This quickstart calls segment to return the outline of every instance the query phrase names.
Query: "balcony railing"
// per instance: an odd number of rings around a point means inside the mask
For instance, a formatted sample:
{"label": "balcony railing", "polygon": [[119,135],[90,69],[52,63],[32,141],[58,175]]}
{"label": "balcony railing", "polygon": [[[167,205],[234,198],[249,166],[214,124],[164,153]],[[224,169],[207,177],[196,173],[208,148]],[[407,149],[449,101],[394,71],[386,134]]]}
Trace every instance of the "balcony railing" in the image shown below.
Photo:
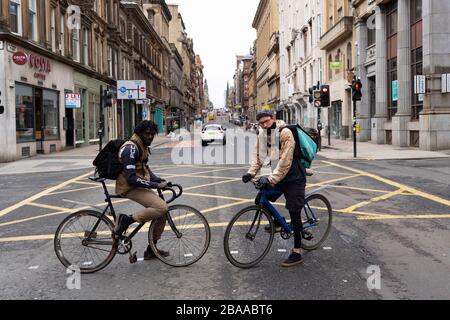
{"label": "balcony railing", "polygon": [[332,48],[337,44],[347,37],[351,36],[353,28],[353,17],[344,17],[339,20],[336,24],[321,37],[320,46],[320,50],[328,50]]}

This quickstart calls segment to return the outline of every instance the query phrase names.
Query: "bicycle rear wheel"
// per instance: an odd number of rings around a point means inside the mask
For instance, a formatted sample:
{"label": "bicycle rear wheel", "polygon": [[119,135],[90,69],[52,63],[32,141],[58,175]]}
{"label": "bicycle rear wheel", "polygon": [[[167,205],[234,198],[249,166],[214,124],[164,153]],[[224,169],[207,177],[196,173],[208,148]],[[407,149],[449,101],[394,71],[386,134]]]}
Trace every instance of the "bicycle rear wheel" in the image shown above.
{"label": "bicycle rear wheel", "polygon": [[[193,264],[201,259],[208,249],[210,242],[210,227],[205,217],[197,209],[184,205],[177,205],[169,207],[168,214],[173,222],[173,227],[168,219],[167,221],[164,230],[156,246],[152,240],[157,226],[156,221],[152,222],[148,233],[149,243],[156,256],[165,264],[175,267],[185,267]],[[168,252],[169,256],[162,256],[157,249]]]}
{"label": "bicycle rear wheel", "polygon": [[[236,214],[229,224],[226,230],[224,240],[224,248],[226,256],[233,265],[240,268],[250,268],[262,261],[269,251],[274,238],[274,228],[272,219],[269,213],[265,210],[258,206],[252,206],[242,210]],[[269,224],[271,232],[265,232],[264,227]]]}
{"label": "bicycle rear wheel", "polygon": [[327,198],[319,194],[313,194],[305,199],[305,205],[301,213],[301,218],[303,226],[302,238],[302,248],[309,251],[317,249],[326,239],[330,231],[332,223],[332,210],[331,205]]}
{"label": "bicycle rear wheel", "polygon": [[106,267],[113,259],[116,253],[117,247],[113,235],[114,223],[100,212],[89,210],[84,210],[75,213],[64,219],[57,229],[54,239],[54,246],[55,252],[58,258],[65,267],[75,266],[79,268],[82,274],[90,273],[94,273]]}

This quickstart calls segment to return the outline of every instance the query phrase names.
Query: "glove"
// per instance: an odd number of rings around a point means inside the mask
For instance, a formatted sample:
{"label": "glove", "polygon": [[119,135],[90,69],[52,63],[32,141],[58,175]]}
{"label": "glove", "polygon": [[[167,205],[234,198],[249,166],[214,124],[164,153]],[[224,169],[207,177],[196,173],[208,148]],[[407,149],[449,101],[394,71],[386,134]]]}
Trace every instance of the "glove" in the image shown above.
{"label": "glove", "polygon": [[252,175],[247,173],[248,174],[245,174],[242,178],[243,183],[247,183],[250,182],[253,177]]}
{"label": "glove", "polygon": [[258,183],[263,186],[265,186],[270,185],[270,181],[269,181],[268,177],[262,176],[264,177],[260,177],[258,180]]}
{"label": "glove", "polygon": [[166,181],[164,181],[158,184],[158,189],[162,190],[163,189],[167,188],[168,184]]}

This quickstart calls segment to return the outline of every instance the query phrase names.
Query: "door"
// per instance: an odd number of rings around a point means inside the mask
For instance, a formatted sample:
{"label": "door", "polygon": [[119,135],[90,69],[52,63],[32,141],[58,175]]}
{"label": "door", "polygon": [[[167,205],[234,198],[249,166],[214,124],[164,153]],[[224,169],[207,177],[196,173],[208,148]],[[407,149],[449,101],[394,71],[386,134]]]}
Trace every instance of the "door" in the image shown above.
{"label": "door", "polygon": [[342,125],[342,101],[334,101],[333,103],[332,101],[331,114],[331,134],[338,137],[340,136]]}
{"label": "door", "polygon": [[44,153],[44,123],[43,102],[42,89],[38,88],[34,88],[34,94],[35,116],[36,139],[36,152],[39,153]]}
{"label": "door", "polygon": [[75,131],[74,120],[73,109],[69,108],[65,108],[65,117],[66,125],[65,123],[66,135],[66,146],[69,147],[74,147],[75,139],[74,129]]}

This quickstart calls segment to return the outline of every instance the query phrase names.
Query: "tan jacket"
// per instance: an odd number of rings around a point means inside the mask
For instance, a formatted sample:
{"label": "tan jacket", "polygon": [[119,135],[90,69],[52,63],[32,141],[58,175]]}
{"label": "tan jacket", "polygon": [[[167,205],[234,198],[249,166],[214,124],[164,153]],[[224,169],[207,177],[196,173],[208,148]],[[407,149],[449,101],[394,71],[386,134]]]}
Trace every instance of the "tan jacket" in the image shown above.
{"label": "tan jacket", "polygon": [[[148,148],[144,146],[139,136],[134,134],[129,141],[124,144],[122,148],[126,145],[133,144],[137,145],[139,149],[139,158],[136,162],[136,175],[141,178],[145,180],[150,180],[151,175],[149,171],[145,165],[146,160],[147,160],[150,153]],[[116,193],[121,195],[125,194],[133,188],[133,187],[129,185],[125,176],[122,172],[118,177],[116,181]]]}
{"label": "tan jacket", "polygon": [[293,160],[295,148],[295,140],[291,130],[286,129],[286,130],[279,131],[287,125],[283,120],[276,120],[276,128],[272,133],[272,140],[269,142],[270,146],[267,145],[267,130],[260,130],[255,147],[252,158],[251,166],[248,173],[255,177],[260,170],[266,157],[269,156],[272,161],[279,161],[275,169],[268,179],[273,186],[281,182],[286,176],[290,170]]}

